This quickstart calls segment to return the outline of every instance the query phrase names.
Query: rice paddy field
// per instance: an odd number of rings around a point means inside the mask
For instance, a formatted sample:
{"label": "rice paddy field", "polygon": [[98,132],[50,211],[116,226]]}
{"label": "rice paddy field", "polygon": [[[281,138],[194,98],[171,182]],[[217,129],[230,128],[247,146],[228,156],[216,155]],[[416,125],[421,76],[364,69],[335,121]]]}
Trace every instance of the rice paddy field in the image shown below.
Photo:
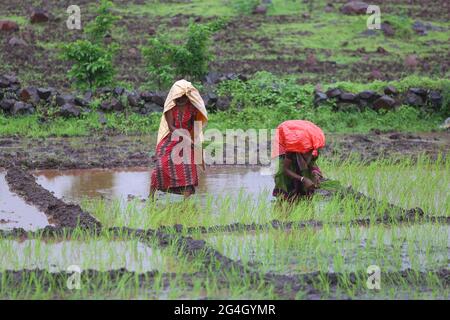
{"label": "rice paddy field", "polygon": [[[161,196],[153,200],[135,195],[122,196],[118,193],[106,197],[88,193],[66,200],[93,217],[95,224],[63,226],[56,215],[49,219],[49,225],[34,230],[14,229],[1,232],[0,296],[4,299],[449,299],[448,272],[450,251],[449,212],[450,163],[448,159],[420,157],[418,159],[386,160],[364,163],[355,160],[339,161],[323,159],[320,164],[328,179],[311,199],[291,203],[276,201],[270,196],[271,176],[260,175],[261,168],[250,167],[206,169],[215,172],[239,173],[244,181],[247,175],[255,182],[255,171],[260,177],[263,187],[244,183],[240,191],[230,192],[225,184],[209,193],[199,193],[186,201],[176,196]],[[11,188],[26,198],[27,187],[16,185],[15,172],[9,171],[6,176]],[[379,269],[379,285],[376,289],[368,283],[371,266]],[[33,174],[45,186],[52,188],[42,177],[42,170]],[[93,172],[87,172],[83,179],[94,176]],[[71,189],[76,188],[77,180],[72,180]],[[30,174],[23,172],[22,182]],[[226,179],[226,173],[214,177]],[[99,181],[97,190],[105,190]],[[146,174],[136,169],[135,174]]]}
{"label": "rice paddy field", "polygon": [[[380,12],[368,13],[369,3],[346,0],[78,0],[14,1],[0,0],[0,300],[373,300],[450,300],[450,108],[449,1],[414,0],[370,1]],[[157,133],[163,118],[171,86],[182,78],[198,89],[202,102],[195,107],[206,110],[208,122],[204,129],[205,170],[199,169],[195,194],[188,198],[159,191],[150,198],[151,174],[156,162]],[[286,120],[308,120],[322,129],[326,140],[317,162],[325,178],[312,195],[292,202],[273,197],[275,164],[262,163],[261,156],[270,160],[269,133]],[[68,23],[77,21],[78,8],[81,27]]]}

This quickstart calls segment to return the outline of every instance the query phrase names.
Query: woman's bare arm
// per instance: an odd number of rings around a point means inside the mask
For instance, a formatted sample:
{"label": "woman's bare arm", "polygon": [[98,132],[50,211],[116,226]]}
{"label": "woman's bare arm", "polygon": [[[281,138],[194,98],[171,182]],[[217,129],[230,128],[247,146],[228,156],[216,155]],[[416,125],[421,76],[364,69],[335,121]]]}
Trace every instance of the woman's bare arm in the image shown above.
{"label": "woman's bare arm", "polygon": [[290,177],[294,179],[300,180],[301,178],[301,176],[297,174],[293,171],[290,169],[291,163],[292,165],[292,160],[286,157],[285,158],[283,164],[284,172]]}
{"label": "woman's bare arm", "polygon": [[172,133],[176,128],[175,129],[173,118],[173,114],[172,109],[171,109],[164,114],[169,127],[169,131]]}

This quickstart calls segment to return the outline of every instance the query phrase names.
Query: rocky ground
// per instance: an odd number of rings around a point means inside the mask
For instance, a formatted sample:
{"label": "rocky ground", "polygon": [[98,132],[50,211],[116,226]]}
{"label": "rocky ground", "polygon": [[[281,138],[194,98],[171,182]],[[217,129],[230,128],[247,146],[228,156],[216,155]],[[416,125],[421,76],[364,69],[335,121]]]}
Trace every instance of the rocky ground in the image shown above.
{"label": "rocky ground", "polygon": [[[391,80],[415,73],[428,76],[445,77],[449,70],[448,47],[448,1],[413,1],[409,0],[385,1],[372,1],[371,4],[379,5],[384,18],[381,30],[367,30],[364,18],[358,20],[357,15],[365,15],[364,10],[345,9],[344,1],[314,1],[313,12],[308,12],[307,4],[300,2],[289,7],[286,3],[275,1],[273,9],[263,10],[248,16],[239,16],[224,3],[214,2],[213,9],[207,10],[211,5],[204,1],[176,3],[168,10],[163,1],[159,4],[148,1],[122,1],[114,1],[121,18],[111,38],[122,46],[116,59],[119,80],[125,81],[137,88],[149,80],[140,50],[150,37],[162,32],[172,35],[178,35],[178,43],[190,20],[202,23],[216,20],[220,17],[227,16],[229,20],[224,29],[214,35],[212,51],[216,57],[210,65],[211,71],[224,75],[231,73],[251,74],[263,70],[279,74],[294,74],[302,83],[347,80],[364,82],[379,79]],[[21,0],[12,2],[4,1],[0,4],[0,20],[5,22],[0,29],[0,50],[3,63],[0,67],[0,73],[14,72],[29,85],[50,86],[62,89],[70,87],[67,77],[68,63],[61,61],[58,56],[58,45],[80,38],[81,32],[67,30],[65,22],[67,16],[66,9],[71,1],[46,0],[39,8],[45,12],[39,11],[28,1]],[[77,1],[82,11],[84,21],[92,19],[96,1]]]}

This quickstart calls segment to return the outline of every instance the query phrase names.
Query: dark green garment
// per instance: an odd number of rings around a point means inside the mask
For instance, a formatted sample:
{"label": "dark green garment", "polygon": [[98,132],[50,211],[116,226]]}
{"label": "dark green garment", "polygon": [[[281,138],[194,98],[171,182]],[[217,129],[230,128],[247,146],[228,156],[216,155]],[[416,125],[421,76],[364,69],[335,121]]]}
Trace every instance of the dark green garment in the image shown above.
{"label": "dark green garment", "polygon": [[277,160],[277,169],[276,173],[274,177],[275,182],[275,186],[273,194],[274,196],[278,196],[280,193],[287,197],[302,195],[307,195],[308,193],[301,182],[291,178],[284,171],[284,161],[287,156],[292,161],[290,169],[296,173],[307,178],[312,179],[314,178],[312,171],[314,169],[319,170],[315,163],[317,158],[312,159],[307,169],[301,171],[298,165],[295,153],[288,153],[288,154],[279,156]]}

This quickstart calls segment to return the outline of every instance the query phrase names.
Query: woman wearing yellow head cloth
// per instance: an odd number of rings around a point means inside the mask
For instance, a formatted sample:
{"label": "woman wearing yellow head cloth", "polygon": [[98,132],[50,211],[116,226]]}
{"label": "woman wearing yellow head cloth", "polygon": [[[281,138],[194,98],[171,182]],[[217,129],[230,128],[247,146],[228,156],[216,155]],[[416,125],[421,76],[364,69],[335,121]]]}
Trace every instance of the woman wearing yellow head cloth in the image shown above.
{"label": "woman wearing yellow head cloth", "polygon": [[[157,144],[154,158],[155,166],[152,172],[151,179],[150,195],[153,196],[156,190],[173,193],[182,194],[187,197],[196,192],[194,187],[198,185],[197,163],[198,164],[203,164],[203,153],[200,154],[200,163],[197,156],[195,142],[201,141],[202,130],[194,130],[196,123],[198,128],[202,129],[205,125],[207,121],[207,113],[204,102],[196,88],[189,82],[185,80],[180,80],[175,83],[170,90],[165,103],[158,134]],[[182,143],[185,147],[188,142],[188,150],[181,147]],[[187,151],[190,154],[182,154]]]}

